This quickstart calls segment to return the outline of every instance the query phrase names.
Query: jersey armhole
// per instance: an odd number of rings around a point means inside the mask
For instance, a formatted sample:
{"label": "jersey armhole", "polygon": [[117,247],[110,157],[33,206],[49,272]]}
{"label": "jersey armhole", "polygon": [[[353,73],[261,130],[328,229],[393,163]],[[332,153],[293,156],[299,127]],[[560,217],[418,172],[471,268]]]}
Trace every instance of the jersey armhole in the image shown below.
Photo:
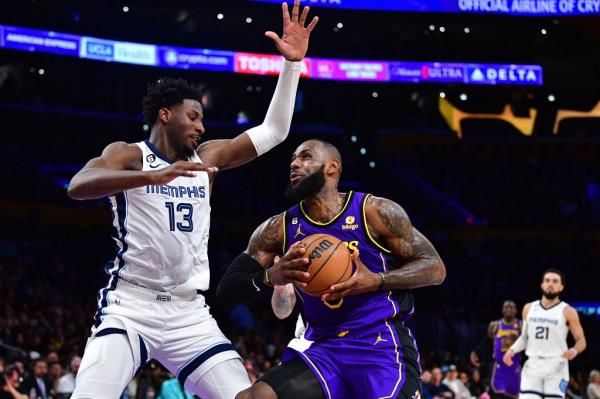
{"label": "jersey armhole", "polygon": [[366,194],[363,198],[361,208],[362,206],[362,214],[364,229],[368,238],[369,239],[371,244],[372,244],[377,248],[383,251],[388,254],[392,253],[393,252],[380,244],[374,239],[370,232],[366,216],[366,205],[367,199],[372,195],[370,194]]}
{"label": "jersey armhole", "polygon": [[286,229],[287,231],[286,225],[287,211],[285,211],[283,212],[282,223],[283,234],[282,247],[282,254],[283,256],[286,252],[287,242],[287,238]]}

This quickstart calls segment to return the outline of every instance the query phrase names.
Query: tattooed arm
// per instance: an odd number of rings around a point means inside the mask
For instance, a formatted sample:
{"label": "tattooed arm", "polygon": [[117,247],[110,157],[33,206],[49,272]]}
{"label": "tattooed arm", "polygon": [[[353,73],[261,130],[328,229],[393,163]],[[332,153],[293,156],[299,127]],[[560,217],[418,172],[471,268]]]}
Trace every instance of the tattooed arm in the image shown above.
{"label": "tattooed arm", "polygon": [[408,216],[402,207],[390,200],[371,196],[367,199],[366,210],[366,217],[369,229],[376,240],[392,251],[395,256],[405,263],[398,269],[385,273],[385,289],[408,289],[441,284],[444,280],[446,274],[444,264],[433,246],[423,234],[413,227]]}
{"label": "tattooed arm", "polygon": [[280,319],[284,319],[288,317],[292,312],[295,306],[296,302],[296,295],[292,283],[289,283],[285,285],[275,285],[271,301],[272,308],[275,315]]}
{"label": "tattooed arm", "polygon": [[[217,291],[219,297],[230,301],[231,295],[238,297],[246,288],[252,296],[256,296],[257,292],[261,290],[261,286],[272,285],[274,289],[271,299],[271,305],[276,316],[281,319],[288,317],[292,312],[296,303],[296,296],[292,282],[302,286],[308,278],[308,273],[297,270],[309,260],[303,257],[305,249],[294,246],[281,258],[277,254],[281,253],[283,244],[283,214],[269,218],[255,230],[245,251],[238,258],[248,265],[252,263],[254,267],[246,267],[242,270],[238,267],[231,266],[227,271],[221,282]],[[230,283],[235,280],[239,281],[238,286]],[[250,289],[250,282],[256,291]]]}
{"label": "tattooed arm", "polygon": [[284,238],[283,233],[283,214],[279,214],[271,217],[256,228],[251,237],[244,253],[250,256],[264,268],[272,264],[277,254],[281,252]]}
{"label": "tattooed arm", "polygon": [[256,229],[251,238],[247,249],[233,261],[220,281],[216,292],[217,300],[224,305],[231,305],[246,302],[260,296],[262,291],[267,290],[267,286],[283,284],[284,285],[290,282],[304,283],[306,273],[296,270],[308,260],[302,256],[304,249],[292,248],[281,259],[277,258],[273,267],[266,269],[281,251],[283,240],[283,215],[276,215],[267,220]]}
{"label": "tattooed arm", "polygon": [[[295,283],[302,286],[307,285],[304,283],[308,278],[310,274],[298,270],[308,263],[308,258],[303,256],[305,249],[292,245],[288,251],[283,257],[279,258],[276,254],[281,253],[283,244],[283,213],[272,217],[266,221],[256,229],[251,238],[245,253],[255,260],[264,268],[268,268],[265,272],[265,282],[274,285],[284,285],[290,283]],[[267,267],[275,261],[272,267]]]}
{"label": "tattooed arm", "polygon": [[304,286],[309,274],[296,270],[307,262],[306,258],[302,256],[305,252],[304,248],[291,247],[289,251],[281,258],[276,253],[281,253],[283,242],[283,215],[280,214],[269,219],[256,229],[251,238],[245,253],[259,263],[263,268],[267,268],[270,264],[274,263],[272,267],[266,270],[263,282],[274,285],[274,289],[271,302],[274,313],[278,318],[283,319],[289,316],[292,312],[296,302],[296,298],[292,282]]}
{"label": "tattooed arm", "polygon": [[387,199],[370,196],[365,206],[366,220],[370,232],[374,239],[388,249],[399,259],[404,263],[402,267],[383,273],[383,282],[381,275],[372,272],[360,261],[358,250],[352,255],[356,268],[355,274],[346,282],[332,286],[330,294],[324,294],[323,299],[327,300],[351,294],[356,294],[384,289],[393,290],[410,289],[433,285],[439,285],[444,281],[446,273],[444,264],[433,246],[424,235],[413,227],[405,211],[396,203]]}

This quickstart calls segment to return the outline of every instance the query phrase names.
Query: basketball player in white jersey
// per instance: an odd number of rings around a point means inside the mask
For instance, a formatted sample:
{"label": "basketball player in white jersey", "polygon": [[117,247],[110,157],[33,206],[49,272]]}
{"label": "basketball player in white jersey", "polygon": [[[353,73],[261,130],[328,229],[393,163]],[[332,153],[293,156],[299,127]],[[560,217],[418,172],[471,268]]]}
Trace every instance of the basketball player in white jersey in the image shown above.
{"label": "basketball player in white jersey", "polygon": [[[522,370],[519,399],[564,398],[568,384],[569,376],[568,361],[573,359],[586,348],[586,342],[577,311],[566,303],[561,301],[558,297],[564,288],[564,274],[556,269],[547,269],[543,275],[543,280],[541,284],[542,296],[541,300],[526,304],[523,310],[524,327],[520,336],[503,357],[504,363],[511,367],[515,354],[525,350],[528,358]],[[567,348],[567,335],[570,330],[576,344],[571,348]]]}
{"label": "basketball player in white jersey", "polygon": [[189,391],[205,399],[233,399],[238,392],[251,385],[238,354],[212,317],[201,293],[209,288],[209,269],[207,246],[209,231],[211,185],[217,171],[242,165],[266,152],[284,140],[289,132],[302,60],[307,50],[310,33],[318,21],[317,16],[305,27],[309,7],[300,12],[299,0],[295,0],[291,17],[286,3],[282,4],[284,32],[281,38],[275,32],[266,32],[285,59],[273,97],[263,123],[231,139],[200,142],[204,131],[200,90],[181,79],[162,79],[150,87],[144,101],[144,119],[152,128],[148,141],[131,144],[116,142],[107,146],[100,157],[92,159],[72,179],[68,192],[73,199],[91,199],[109,196],[113,212],[113,235],[118,248],[117,257],[106,266],[110,277],[108,285],[99,292],[95,321],[77,377],[73,398],[102,399],[118,398],[134,374],[151,359],[156,359],[172,372]]}

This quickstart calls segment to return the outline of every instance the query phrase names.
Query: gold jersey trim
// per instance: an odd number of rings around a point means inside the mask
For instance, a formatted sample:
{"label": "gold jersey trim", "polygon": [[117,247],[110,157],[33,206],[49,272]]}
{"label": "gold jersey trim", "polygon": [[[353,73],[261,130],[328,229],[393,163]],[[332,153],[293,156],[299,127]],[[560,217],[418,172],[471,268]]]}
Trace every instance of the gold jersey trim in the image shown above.
{"label": "gold jersey trim", "polygon": [[362,211],[364,228],[368,238],[369,238],[370,242],[378,248],[385,252],[386,253],[391,255],[392,251],[386,248],[377,242],[370,233],[366,217],[366,204],[368,197],[373,196],[370,194],[366,194],[363,199],[362,206]]}

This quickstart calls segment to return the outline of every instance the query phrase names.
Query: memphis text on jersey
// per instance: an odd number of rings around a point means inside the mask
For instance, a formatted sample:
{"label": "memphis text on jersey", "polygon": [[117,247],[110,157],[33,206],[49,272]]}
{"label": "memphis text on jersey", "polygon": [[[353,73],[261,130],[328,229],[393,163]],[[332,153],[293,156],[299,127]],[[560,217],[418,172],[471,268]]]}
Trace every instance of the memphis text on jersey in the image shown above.
{"label": "memphis text on jersey", "polygon": [[205,186],[188,186],[190,187],[182,186],[160,185],[146,185],[146,193],[151,194],[155,194],[166,195],[170,197],[179,198],[205,198],[206,192]]}

